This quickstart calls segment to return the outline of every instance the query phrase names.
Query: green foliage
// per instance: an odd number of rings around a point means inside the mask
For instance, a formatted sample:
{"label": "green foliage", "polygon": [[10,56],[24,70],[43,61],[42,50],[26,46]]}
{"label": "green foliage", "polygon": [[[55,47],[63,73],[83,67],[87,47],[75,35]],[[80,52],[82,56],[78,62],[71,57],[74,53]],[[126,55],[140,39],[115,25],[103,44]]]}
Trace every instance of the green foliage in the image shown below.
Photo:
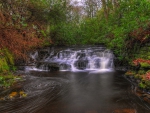
{"label": "green foliage", "polygon": [[10,52],[6,49],[2,49],[4,50],[0,50],[0,72],[4,72],[12,70],[16,69],[14,67],[14,59],[12,54],[10,54]]}
{"label": "green foliage", "polygon": [[[150,10],[150,3],[146,0],[133,0],[132,2],[130,1],[120,1],[119,7],[115,10],[110,13],[107,20],[106,19],[103,14],[104,10],[100,9],[98,13],[97,11],[97,16],[93,18],[85,18],[78,24],[77,24],[73,22],[71,23],[55,25],[51,26],[51,34],[52,38],[54,34],[58,35],[55,35],[56,43],[71,44],[83,44],[83,45],[87,44],[91,44],[104,43],[111,49],[115,49],[114,53],[120,57],[117,57],[121,60],[125,59],[128,60],[128,59],[124,53],[126,50],[127,44],[127,40],[133,40],[128,38],[137,38],[135,37],[129,37],[129,34],[135,30],[141,27],[146,28],[148,24],[150,13],[148,13]],[[139,46],[137,43],[134,43],[132,49],[133,47],[132,51],[136,51]]]}
{"label": "green foliage", "polygon": [[21,80],[21,78],[13,75],[12,73],[8,72],[2,72],[4,73],[0,73],[0,87],[5,87],[6,88],[12,86],[17,80]]}
{"label": "green foliage", "polygon": [[[43,38],[41,37],[48,38],[52,41],[54,45],[72,45],[83,44],[81,45],[103,43],[111,49],[115,50],[114,53],[118,56],[119,60],[124,60],[122,59],[128,60],[125,51],[127,51],[127,46],[130,46],[127,42],[138,37],[134,36],[135,35],[130,36],[130,34],[137,30],[137,33],[139,28],[146,29],[150,21],[149,16],[150,18],[150,2],[147,0],[122,0],[118,1],[119,5],[117,7],[110,2],[106,3],[109,10],[107,19],[104,14],[106,9],[100,8],[95,17],[91,18],[87,16],[81,15],[85,17],[80,21],[75,19],[76,15],[72,12],[75,10],[79,10],[75,7],[70,5],[69,0],[32,0],[28,1],[24,0],[15,0],[10,8],[9,4],[6,0],[6,2],[0,1],[0,4],[5,6],[0,6],[6,9],[10,14],[12,10],[12,22],[7,24],[13,24],[18,30],[26,28],[31,25],[35,31],[39,34],[37,38]],[[10,65],[13,65],[13,59],[9,53],[5,52],[7,57],[2,57],[0,60],[0,67],[2,71],[10,69]],[[132,51],[136,51],[139,47],[138,43],[132,43]],[[50,45],[50,41],[48,41],[43,44],[45,46]],[[149,34],[144,37],[149,38]],[[146,57],[149,58],[150,54]]]}
{"label": "green foliage", "polygon": [[[48,37],[51,38],[55,45],[62,45],[83,44],[89,44],[104,43],[110,48],[112,48],[117,49],[116,54],[120,54],[121,55],[126,49],[126,40],[128,40],[128,35],[133,31],[139,28],[140,27],[146,28],[147,27],[147,23],[150,19],[149,18],[150,5],[149,1],[145,0],[120,1],[119,3],[119,7],[113,9],[112,4],[108,3],[111,11],[109,12],[107,21],[106,19],[103,13],[104,13],[104,9],[100,9],[97,13],[97,16],[93,18],[83,18],[81,22],[79,23],[73,19],[69,21],[69,11],[71,11],[69,4],[66,0],[39,0],[31,0],[27,6],[29,10],[36,19],[42,21],[46,23],[46,32],[44,32],[44,30],[39,31],[44,37]],[[25,18],[21,18],[21,25],[25,27],[28,25],[25,20],[28,18],[23,17]],[[135,44],[134,51],[139,46],[136,46]],[[17,20],[17,15],[13,18]],[[74,18],[75,15],[72,15],[72,18]],[[134,38],[136,37],[131,37]],[[122,59],[125,57],[121,58]]]}
{"label": "green foliage", "polygon": [[121,48],[123,52],[125,47],[126,47],[125,42],[128,38],[128,36],[127,35],[134,30],[140,27],[144,27],[144,26],[149,18],[150,14],[147,13],[150,11],[150,3],[144,0],[145,1],[137,0],[133,0],[131,4],[131,2],[123,1],[120,3],[120,7],[117,9],[116,13],[110,15],[110,19],[109,17],[108,22],[111,27],[112,23],[115,24],[110,31],[113,33],[114,37],[110,42],[109,45],[114,48]]}
{"label": "green foliage", "polygon": [[1,58],[0,61],[0,70],[1,72],[8,71],[9,71],[9,67],[5,58]]}
{"label": "green foliage", "polygon": [[140,88],[145,89],[146,87],[146,85],[142,82],[140,82],[139,85]]}
{"label": "green foliage", "polygon": [[134,77],[136,79],[142,79],[142,76],[139,74],[135,74]]}
{"label": "green foliage", "polygon": [[82,22],[81,22],[80,26],[81,36],[79,36],[83,39],[79,42],[82,44],[94,44],[100,42],[98,38],[101,34],[100,29],[100,24],[97,18],[88,18],[90,19],[86,19]]}
{"label": "green foliage", "polygon": [[4,74],[3,76],[3,73],[1,73],[0,76],[0,87],[10,87],[8,86],[12,85],[13,81],[13,76],[11,74],[7,75]]}
{"label": "green foliage", "polygon": [[143,70],[139,70],[138,73],[139,74],[141,75],[147,73]]}
{"label": "green foliage", "polygon": [[141,62],[140,65],[141,63],[141,67],[146,68],[150,67],[150,63],[149,65],[147,62]]}
{"label": "green foliage", "polygon": [[148,80],[146,81],[145,82],[147,90],[148,89],[150,89],[150,81]]}
{"label": "green foliage", "polygon": [[148,59],[146,60],[150,59],[150,52],[147,51],[149,51],[149,47],[145,47],[147,46],[144,47],[139,49],[139,51],[137,55],[136,54],[136,58],[139,58]]}

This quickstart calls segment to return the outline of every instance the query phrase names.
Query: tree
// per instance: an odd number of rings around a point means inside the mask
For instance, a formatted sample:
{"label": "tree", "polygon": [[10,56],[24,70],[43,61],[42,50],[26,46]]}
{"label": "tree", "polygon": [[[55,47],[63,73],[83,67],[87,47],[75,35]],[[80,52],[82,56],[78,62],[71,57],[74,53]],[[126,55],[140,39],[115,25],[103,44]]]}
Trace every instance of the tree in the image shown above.
{"label": "tree", "polygon": [[95,17],[98,10],[100,9],[101,5],[101,0],[83,0],[84,8],[84,12],[86,13],[87,17],[91,18]]}

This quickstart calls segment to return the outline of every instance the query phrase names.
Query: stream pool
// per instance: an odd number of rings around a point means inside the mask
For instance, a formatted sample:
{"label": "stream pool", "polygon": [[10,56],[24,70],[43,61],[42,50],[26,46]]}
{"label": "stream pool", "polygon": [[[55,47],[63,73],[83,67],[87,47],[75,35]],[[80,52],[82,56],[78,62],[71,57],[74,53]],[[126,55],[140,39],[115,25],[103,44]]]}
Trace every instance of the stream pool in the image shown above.
{"label": "stream pool", "polygon": [[19,83],[14,87],[10,89],[0,93],[2,96],[2,93],[8,95],[13,92],[21,91],[28,95],[24,98],[21,98],[0,100],[0,113],[150,113],[150,105],[142,100],[142,99],[135,94],[136,91],[134,86],[122,76],[125,72],[115,70],[114,61],[114,56],[112,51],[104,47],[98,46],[90,46],[86,47],[75,47],[63,48],[58,51],[54,50],[54,48],[48,48],[40,50],[35,51],[30,55],[33,62],[32,66],[27,66],[23,72],[26,76],[24,82]]}
{"label": "stream pool", "polygon": [[29,71],[26,77],[26,81],[20,84],[23,91],[27,93],[27,98],[20,98],[12,100],[0,101],[0,113],[150,113],[150,105],[135,95],[134,86],[122,76],[125,73],[121,71],[104,71],[100,72],[82,71],[77,72],[63,71],[55,71],[51,72],[45,71]]}

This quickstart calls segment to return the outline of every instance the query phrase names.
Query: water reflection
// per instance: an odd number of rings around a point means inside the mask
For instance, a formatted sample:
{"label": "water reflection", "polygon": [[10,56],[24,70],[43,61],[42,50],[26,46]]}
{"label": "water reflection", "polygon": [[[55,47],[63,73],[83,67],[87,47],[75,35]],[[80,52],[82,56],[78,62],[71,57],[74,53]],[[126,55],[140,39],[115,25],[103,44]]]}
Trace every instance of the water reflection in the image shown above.
{"label": "water reflection", "polygon": [[25,83],[23,87],[24,91],[28,93],[28,97],[24,99],[20,99],[12,101],[0,101],[0,113],[150,113],[149,104],[144,102],[132,92],[131,84],[127,81],[121,76],[122,72],[117,71],[117,72],[90,73],[88,71],[80,72],[66,72],[68,71],[62,72],[38,72],[34,71],[29,73],[30,75],[28,79],[27,83]]}

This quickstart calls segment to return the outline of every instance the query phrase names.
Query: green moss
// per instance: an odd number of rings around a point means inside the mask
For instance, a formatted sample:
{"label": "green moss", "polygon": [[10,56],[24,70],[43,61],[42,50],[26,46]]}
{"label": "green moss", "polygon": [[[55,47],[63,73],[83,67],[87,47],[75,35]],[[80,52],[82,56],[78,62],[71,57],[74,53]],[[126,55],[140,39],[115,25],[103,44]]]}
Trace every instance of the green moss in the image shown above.
{"label": "green moss", "polygon": [[15,76],[10,73],[11,70],[14,70],[14,60],[13,55],[6,49],[2,49],[4,50],[0,50],[0,87],[10,87],[15,81]]}
{"label": "green moss", "polygon": [[6,49],[2,49],[4,50],[0,50],[0,72],[4,72],[9,71],[14,69],[14,60],[13,55]]}
{"label": "green moss", "polygon": [[0,72],[10,71],[9,70],[9,66],[5,58],[0,58]]}
{"label": "green moss", "polygon": [[145,68],[149,68],[150,67],[150,63],[149,65],[147,62],[143,62],[139,64],[141,64],[141,67]]}

